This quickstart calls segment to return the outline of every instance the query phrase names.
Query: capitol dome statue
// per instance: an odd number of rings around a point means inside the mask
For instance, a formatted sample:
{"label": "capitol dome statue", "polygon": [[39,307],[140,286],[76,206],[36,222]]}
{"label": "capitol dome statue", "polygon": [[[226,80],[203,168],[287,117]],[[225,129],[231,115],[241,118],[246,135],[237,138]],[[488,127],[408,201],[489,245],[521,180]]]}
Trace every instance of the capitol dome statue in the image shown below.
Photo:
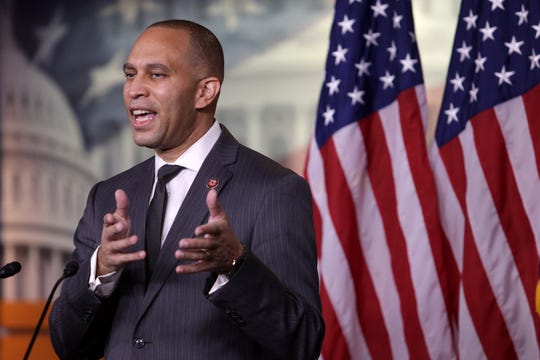
{"label": "capitol dome statue", "polygon": [[6,301],[37,301],[46,298],[55,281],[62,273],[63,267],[73,249],[72,240],[73,233],[85,204],[86,194],[96,179],[96,172],[91,165],[83,145],[83,139],[76,117],[65,96],[57,85],[35,66],[27,60],[15,44],[8,15],[3,11],[0,23],[0,73],[1,185],[1,221],[0,234],[1,264],[16,260],[22,264],[22,271],[13,278],[2,280],[2,299]]}

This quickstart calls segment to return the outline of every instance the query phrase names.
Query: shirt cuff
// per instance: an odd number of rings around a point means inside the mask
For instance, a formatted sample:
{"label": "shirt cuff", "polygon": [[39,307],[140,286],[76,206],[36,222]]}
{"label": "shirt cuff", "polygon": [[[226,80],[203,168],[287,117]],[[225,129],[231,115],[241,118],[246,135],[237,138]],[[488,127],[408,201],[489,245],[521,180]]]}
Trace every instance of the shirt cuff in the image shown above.
{"label": "shirt cuff", "polygon": [[91,264],[89,282],[88,280],[89,289],[95,293],[98,297],[105,298],[111,296],[118,283],[122,270],[110,272],[110,273],[96,277],[97,265],[97,254],[99,249],[98,245],[91,258],[90,262],[90,266]]}
{"label": "shirt cuff", "polygon": [[223,274],[219,274],[216,279],[216,280],[213,285],[209,292],[209,295],[213,294],[215,292],[228,283],[229,280],[228,277]]}

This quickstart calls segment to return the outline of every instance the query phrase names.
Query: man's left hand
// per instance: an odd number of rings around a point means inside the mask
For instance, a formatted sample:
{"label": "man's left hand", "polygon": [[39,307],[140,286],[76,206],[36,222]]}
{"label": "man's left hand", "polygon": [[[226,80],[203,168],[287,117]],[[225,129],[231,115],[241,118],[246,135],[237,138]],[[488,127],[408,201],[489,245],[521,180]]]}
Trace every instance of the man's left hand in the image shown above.
{"label": "man's left hand", "polygon": [[179,260],[191,260],[192,262],[176,266],[177,274],[186,274],[204,271],[212,271],[221,274],[229,272],[232,267],[233,260],[238,258],[243,254],[244,248],[241,242],[237,239],[225,213],[220,204],[215,190],[210,190],[207,195],[206,201],[210,216],[207,223],[199,226],[195,229],[195,238],[184,238],[179,241],[179,248],[175,253],[175,257]]}

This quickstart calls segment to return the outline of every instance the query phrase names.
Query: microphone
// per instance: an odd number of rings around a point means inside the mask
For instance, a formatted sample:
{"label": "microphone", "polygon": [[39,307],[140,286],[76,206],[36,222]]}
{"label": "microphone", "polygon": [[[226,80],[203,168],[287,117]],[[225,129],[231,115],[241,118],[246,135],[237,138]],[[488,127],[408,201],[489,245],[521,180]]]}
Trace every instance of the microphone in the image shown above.
{"label": "microphone", "polygon": [[62,280],[66,278],[68,278],[75,275],[78,271],[79,267],[79,264],[75,261],[71,261],[66,264],[64,269],[63,271]]}
{"label": "microphone", "polygon": [[10,277],[18,273],[21,269],[21,265],[19,262],[15,261],[10,263],[9,263],[0,268],[0,279],[2,279]]}
{"label": "microphone", "polygon": [[69,277],[73,276],[77,273],[79,268],[79,264],[75,261],[70,261],[65,265],[62,276],[57,280],[52,289],[49,295],[40,317],[33,334],[23,359],[27,360],[29,356],[35,341],[38,334],[43,321],[51,302],[55,292],[57,288],[63,280]]}

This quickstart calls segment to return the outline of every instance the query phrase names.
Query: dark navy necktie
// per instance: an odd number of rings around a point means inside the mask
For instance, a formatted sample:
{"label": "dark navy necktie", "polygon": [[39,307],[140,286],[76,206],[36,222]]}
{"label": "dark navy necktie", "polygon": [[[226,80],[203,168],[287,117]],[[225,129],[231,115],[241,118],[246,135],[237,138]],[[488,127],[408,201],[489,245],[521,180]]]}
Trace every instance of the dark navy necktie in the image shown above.
{"label": "dark navy necktie", "polygon": [[165,212],[168,198],[166,184],[179,173],[182,167],[177,165],[163,165],[158,171],[157,180],[154,195],[149,206],[146,219],[145,243],[146,255],[146,283],[148,283],[157,260],[161,246],[162,231]]}

